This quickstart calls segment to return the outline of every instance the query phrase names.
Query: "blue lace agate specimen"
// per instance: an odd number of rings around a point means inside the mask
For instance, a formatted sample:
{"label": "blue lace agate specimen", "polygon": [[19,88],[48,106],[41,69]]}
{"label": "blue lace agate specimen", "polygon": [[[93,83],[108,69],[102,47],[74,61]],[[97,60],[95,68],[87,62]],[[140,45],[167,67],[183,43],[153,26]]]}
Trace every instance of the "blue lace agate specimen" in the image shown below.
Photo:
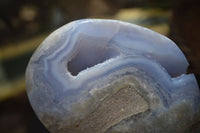
{"label": "blue lace agate specimen", "polygon": [[194,123],[200,107],[200,92],[195,78],[193,74],[186,74],[188,63],[185,57],[176,44],[166,37],[148,29],[132,24],[115,20],[93,19],[86,19],[72,22],[60,28],[47,37],[35,52],[32,57],[28,65],[26,72],[26,83],[28,96],[34,110],[41,121],[51,133],[123,133],[150,133],[154,132],[159,133],[182,133],[188,130],[190,125]]}

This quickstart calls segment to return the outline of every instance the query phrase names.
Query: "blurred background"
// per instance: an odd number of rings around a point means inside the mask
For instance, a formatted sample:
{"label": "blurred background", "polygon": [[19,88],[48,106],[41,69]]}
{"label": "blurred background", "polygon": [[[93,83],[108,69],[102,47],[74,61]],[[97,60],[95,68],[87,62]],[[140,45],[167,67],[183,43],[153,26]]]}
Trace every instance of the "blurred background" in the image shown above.
{"label": "blurred background", "polygon": [[[188,73],[194,73],[199,83],[200,83],[200,11],[200,5],[198,0],[56,0],[0,0],[0,133],[48,133],[48,132],[35,115],[29,103],[25,90],[25,79],[24,75],[27,64],[33,52],[46,36],[57,28],[73,20],[84,18],[105,18],[121,20],[140,25],[151,29],[167,36],[175,42],[185,54],[190,63],[188,70]],[[200,132],[200,121],[191,127],[190,132]]]}

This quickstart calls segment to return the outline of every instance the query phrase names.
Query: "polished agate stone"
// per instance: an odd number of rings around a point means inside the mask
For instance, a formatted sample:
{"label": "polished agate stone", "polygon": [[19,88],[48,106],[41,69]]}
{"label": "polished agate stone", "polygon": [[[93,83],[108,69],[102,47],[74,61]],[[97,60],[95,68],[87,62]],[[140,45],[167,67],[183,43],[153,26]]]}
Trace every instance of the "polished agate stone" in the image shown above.
{"label": "polished agate stone", "polygon": [[188,63],[185,57],[175,43],[166,37],[148,29],[132,24],[115,20],[93,19],[86,19],[72,22],[63,26],[47,37],[34,53],[28,65],[26,72],[26,83],[28,96],[31,104],[38,117],[50,132],[55,133],[147,133],[182,133],[188,130],[192,124],[196,122],[198,113],[200,108],[200,92],[195,78],[193,74],[187,74]]}

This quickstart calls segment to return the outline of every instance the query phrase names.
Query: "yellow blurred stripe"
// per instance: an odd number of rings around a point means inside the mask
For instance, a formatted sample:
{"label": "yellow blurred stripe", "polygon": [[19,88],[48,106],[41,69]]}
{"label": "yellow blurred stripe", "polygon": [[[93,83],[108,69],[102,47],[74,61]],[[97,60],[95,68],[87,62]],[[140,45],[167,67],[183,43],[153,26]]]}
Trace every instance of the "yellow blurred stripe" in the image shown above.
{"label": "yellow blurred stripe", "polygon": [[148,28],[161,34],[167,36],[170,31],[170,29],[169,24],[165,23],[166,24],[160,24],[156,25],[146,26]]}
{"label": "yellow blurred stripe", "polygon": [[24,54],[24,53],[33,51],[44,39],[47,35],[46,33],[45,35],[41,35],[28,40],[14,43],[8,44],[7,43],[4,47],[0,47],[0,61],[2,60],[6,60],[14,57],[17,56]]}
{"label": "yellow blurred stripe", "polygon": [[147,9],[141,8],[131,8],[127,9],[122,9],[113,17],[116,19],[121,20],[134,19],[138,19],[151,17],[160,16],[164,16],[169,17],[170,13],[170,11],[168,11],[158,8],[151,8],[153,9],[149,8]]}
{"label": "yellow blurred stripe", "polygon": [[[137,8],[132,8],[128,9],[121,9],[113,18],[115,19],[129,22],[131,20],[136,20],[147,19],[153,17],[164,17],[169,18],[171,13],[170,12],[169,10],[165,10],[158,8],[149,9]],[[161,34],[166,35],[169,33],[170,27],[169,29],[169,25],[166,21],[166,23],[157,24],[153,25],[146,25],[138,24],[140,25],[148,28]]]}
{"label": "yellow blurred stripe", "polygon": [[0,101],[2,101],[9,98],[14,97],[24,92],[25,90],[25,79],[23,75],[22,77],[20,77],[14,81],[6,83],[5,84],[0,86]]}

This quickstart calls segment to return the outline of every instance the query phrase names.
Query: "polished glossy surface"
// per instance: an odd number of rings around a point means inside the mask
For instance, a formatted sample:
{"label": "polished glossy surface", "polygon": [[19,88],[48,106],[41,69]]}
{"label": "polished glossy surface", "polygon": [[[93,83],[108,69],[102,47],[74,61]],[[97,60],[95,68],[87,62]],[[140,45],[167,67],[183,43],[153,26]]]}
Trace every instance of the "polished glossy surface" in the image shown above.
{"label": "polished glossy surface", "polygon": [[60,28],[47,37],[34,54],[31,59],[27,68],[26,75],[26,81],[27,91],[31,104],[37,115],[43,123],[52,133],[79,132],[83,132],[88,133],[93,132],[97,133],[110,132],[178,132],[182,133],[188,129],[190,124],[195,122],[194,114],[196,115],[200,106],[200,98],[199,89],[193,74],[186,74],[188,63],[185,57],[176,44],[169,39],[157,33],[145,28],[136,25],[114,20],[92,19],[85,19],[72,22]]}

